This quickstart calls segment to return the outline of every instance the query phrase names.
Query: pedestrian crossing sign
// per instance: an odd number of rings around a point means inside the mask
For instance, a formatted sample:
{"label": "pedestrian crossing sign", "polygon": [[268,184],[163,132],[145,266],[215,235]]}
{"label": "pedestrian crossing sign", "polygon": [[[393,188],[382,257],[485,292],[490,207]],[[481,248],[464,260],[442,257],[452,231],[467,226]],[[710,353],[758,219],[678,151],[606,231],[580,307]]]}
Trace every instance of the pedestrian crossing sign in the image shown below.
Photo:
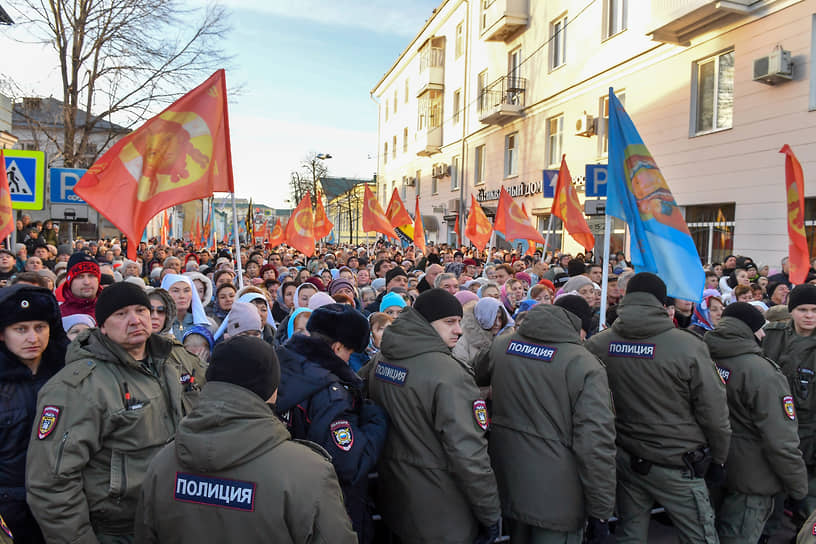
{"label": "pedestrian crossing sign", "polygon": [[44,152],[39,151],[4,149],[5,165],[13,209],[28,210],[43,210],[44,203],[45,159]]}

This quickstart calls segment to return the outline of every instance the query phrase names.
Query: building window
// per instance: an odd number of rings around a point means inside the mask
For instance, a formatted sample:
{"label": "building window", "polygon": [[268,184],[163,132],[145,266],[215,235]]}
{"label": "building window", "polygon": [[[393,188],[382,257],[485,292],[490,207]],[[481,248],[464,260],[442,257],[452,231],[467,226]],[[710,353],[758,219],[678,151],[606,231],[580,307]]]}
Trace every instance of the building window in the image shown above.
{"label": "building window", "polygon": [[455,34],[455,58],[459,58],[463,54],[464,44],[464,22],[460,22],[456,27]]}
{"label": "building window", "polygon": [[540,215],[535,216],[538,230],[546,240],[549,233],[549,244],[548,251],[552,251],[552,248],[559,249],[563,247],[563,224],[562,220],[555,216],[552,217],[552,222],[551,229],[548,234],[548,227],[550,227],[550,214]]}
{"label": "building window", "polygon": [[398,93],[396,89],[394,90],[393,103],[393,113],[395,114],[397,113],[398,99]]}
{"label": "building window", "polygon": [[602,38],[606,39],[619,33],[627,28],[627,8],[628,0],[604,0],[603,13],[603,31]]}
{"label": "building window", "polygon": [[389,117],[389,102],[390,101],[386,100],[385,105],[385,120],[388,121]]}
{"label": "building window", "polygon": [[433,178],[432,176],[432,182],[431,191],[434,195],[438,194],[438,177],[434,176]]}
{"label": "building window", "polygon": [[453,123],[458,124],[460,120],[461,96],[461,89],[454,91],[453,98]]}
{"label": "building window", "polygon": [[392,158],[396,159],[397,153],[397,137],[398,136],[394,135],[392,141]]}
{"label": "building window", "polygon": [[[599,99],[599,115],[597,120],[598,142],[599,147],[598,152],[599,156],[608,156],[608,132],[609,114],[608,93]],[[626,98],[625,92],[620,90],[615,90],[615,94],[622,106],[626,104],[625,98]]]}
{"label": "building window", "polygon": [[409,101],[409,80],[407,77],[404,84],[404,102],[407,104]]}
{"label": "building window", "polygon": [[460,166],[460,156],[453,156],[451,163],[450,171],[451,183],[451,190],[459,190]]}
{"label": "building window", "polygon": [[515,89],[520,87],[516,79],[520,77],[520,69],[522,60],[521,55],[521,48],[519,46],[508,54],[508,69],[507,73],[508,77],[508,88]]}
{"label": "building window", "polygon": [[734,52],[733,50],[696,63],[695,78],[693,90],[694,108],[694,119],[693,134],[699,134],[732,127],[733,115],[734,87]]}
{"label": "building window", "polygon": [[562,152],[563,128],[564,116],[562,115],[547,119],[547,163],[552,166],[560,164]]}
{"label": "building window", "polygon": [[686,206],[685,211],[685,217],[688,228],[700,256],[705,263],[722,262],[724,258],[733,252],[733,246],[735,219],[735,203],[723,203],[721,204],[698,205]]}
{"label": "building window", "polygon": [[388,160],[388,144],[387,140],[384,144],[383,163],[386,164]]}
{"label": "building window", "polygon": [[415,176],[415,178],[416,196],[419,197],[421,192],[421,170],[417,170]]}
{"label": "building window", "polygon": [[408,148],[408,128],[404,126],[403,135],[403,152],[407,152]]}
{"label": "building window", "polygon": [[566,62],[566,35],[567,17],[565,16],[550,23],[550,70],[560,67]]}
{"label": "building window", "polygon": [[510,177],[518,175],[518,131],[505,136],[505,152],[504,173],[504,177]]}
{"label": "building window", "polygon": [[400,196],[403,201],[406,199],[407,183],[407,177],[403,176],[400,192]]}
{"label": "building window", "polygon": [[487,89],[487,69],[478,74],[477,81],[477,89],[478,107],[478,111],[483,111],[486,109],[488,101],[486,87]]}
{"label": "building window", "polygon": [[474,184],[477,185],[483,184],[485,180],[485,145],[480,145],[475,148],[474,159]]}

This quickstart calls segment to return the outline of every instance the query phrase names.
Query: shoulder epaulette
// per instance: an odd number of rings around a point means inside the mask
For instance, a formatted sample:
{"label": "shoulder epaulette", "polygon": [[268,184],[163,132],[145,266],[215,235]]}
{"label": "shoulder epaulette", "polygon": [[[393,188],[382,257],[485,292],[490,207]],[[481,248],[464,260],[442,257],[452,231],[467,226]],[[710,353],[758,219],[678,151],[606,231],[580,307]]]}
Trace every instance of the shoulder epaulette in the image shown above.
{"label": "shoulder epaulette", "polygon": [[292,442],[302,445],[307,447],[328,461],[331,461],[331,456],[328,451],[318,444],[311,441],[299,439],[292,439]]}
{"label": "shoulder epaulette", "polygon": [[682,332],[686,333],[694,338],[698,341],[704,343],[704,341],[702,337],[693,331],[689,330],[685,328],[675,328],[674,330],[682,331]]}
{"label": "shoulder epaulette", "polygon": [[63,369],[63,381],[69,385],[76,387],[89,376],[90,376],[96,367],[96,363],[91,359],[85,361],[81,360],[70,364]]}

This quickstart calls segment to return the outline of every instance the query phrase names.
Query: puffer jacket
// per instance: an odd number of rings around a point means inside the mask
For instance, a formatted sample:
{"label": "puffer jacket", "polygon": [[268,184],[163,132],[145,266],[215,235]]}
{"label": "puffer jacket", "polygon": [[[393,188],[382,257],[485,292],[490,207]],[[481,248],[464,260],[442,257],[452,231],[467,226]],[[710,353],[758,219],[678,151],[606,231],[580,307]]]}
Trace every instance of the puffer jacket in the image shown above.
{"label": "puffer jacket", "polygon": [[477,302],[473,301],[463,305],[463,317],[461,322],[462,334],[452,351],[454,357],[473,366],[474,362],[481,351],[487,349],[492,344],[494,337],[491,331],[483,329],[477,320],[474,311]]}
{"label": "puffer jacket", "polygon": [[223,382],[210,382],[203,389],[198,407],[181,422],[173,443],[167,445],[152,462],[145,479],[136,513],[136,543],[141,544],[168,542],[183,544],[199,544],[209,542],[263,542],[272,540],[282,544],[302,544],[320,542],[351,544],[356,542],[333,468],[325,451],[313,444],[290,440],[289,434],[268,405],[255,393],[239,386]]}
{"label": "puffer jacket", "polygon": [[727,466],[728,466],[726,488],[743,494],[772,496],[783,492],[796,499],[804,498],[808,488],[806,467],[800,450],[795,410],[787,381],[776,364],[763,356],[751,330],[743,321],[732,317],[724,317],[715,329],[706,333],[704,339],[726,385],[732,434]]}
{"label": "puffer jacket", "polygon": [[381,347],[381,358],[370,371],[368,385],[371,398],[387,410],[391,422],[379,469],[381,489],[378,505],[386,525],[406,543],[472,544],[480,525],[489,526],[498,521],[501,514],[496,482],[487,451],[486,432],[489,420],[485,404],[474,381],[472,368],[452,357],[451,351],[428,322],[412,308],[406,308],[384,332]]}
{"label": "puffer jacket", "polygon": [[573,532],[582,528],[588,516],[604,520],[612,516],[615,499],[616,473],[615,421],[606,373],[601,362],[581,345],[579,318],[561,307],[552,305],[536,305],[527,315],[518,332],[498,338],[491,348],[493,401],[489,452],[495,472],[505,516],[534,526],[562,532]]}

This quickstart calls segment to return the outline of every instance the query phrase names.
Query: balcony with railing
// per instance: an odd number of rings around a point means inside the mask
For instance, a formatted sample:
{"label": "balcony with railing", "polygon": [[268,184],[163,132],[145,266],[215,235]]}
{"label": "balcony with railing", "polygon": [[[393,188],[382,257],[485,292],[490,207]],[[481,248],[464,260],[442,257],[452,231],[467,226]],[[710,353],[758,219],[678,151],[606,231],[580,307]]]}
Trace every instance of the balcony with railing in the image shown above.
{"label": "balcony with railing", "polygon": [[480,122],[485,124],[498,125],[503,125],[522,116],[524,105],[524,97],[526,86],[526,79],[514,76],[503,76],[486,87],[478,96],[477,107]]}
{"label": "balcony with railing", "polygon": [[421,97],[418,106],[418,119],[416,141],[417,139],[417,149],[416,154],[419,156],[431,156],[441,151],[443,134],[442,125],[443,108],[442,105],[443,95],[442,91],[437,90],[433,90]]}
{"label": "balcony with railing", "polygon": [[656,41],[685,45],[689,44],[691,39],[704,33],[724,26],[754,12],[760,6],[767,6],[768,1],[758,0],[651,0],[651,20],[648,33]]}
{"label": "balcony with railing", "polygon": [[527,26],[529,18],[529,11],[528,0],[482,0],[481,5],[480,34],[482,40],[489,41],[507,41],[511,38],[522,28]]}
{"label": "balcony with railing", "polygon": [[442,90],[444,87],[444,63],[445,51],[444,46],[427,46],[420,50],[420,67],[417,86],[417,97],[421,97],[425,93],[431,90]]}

